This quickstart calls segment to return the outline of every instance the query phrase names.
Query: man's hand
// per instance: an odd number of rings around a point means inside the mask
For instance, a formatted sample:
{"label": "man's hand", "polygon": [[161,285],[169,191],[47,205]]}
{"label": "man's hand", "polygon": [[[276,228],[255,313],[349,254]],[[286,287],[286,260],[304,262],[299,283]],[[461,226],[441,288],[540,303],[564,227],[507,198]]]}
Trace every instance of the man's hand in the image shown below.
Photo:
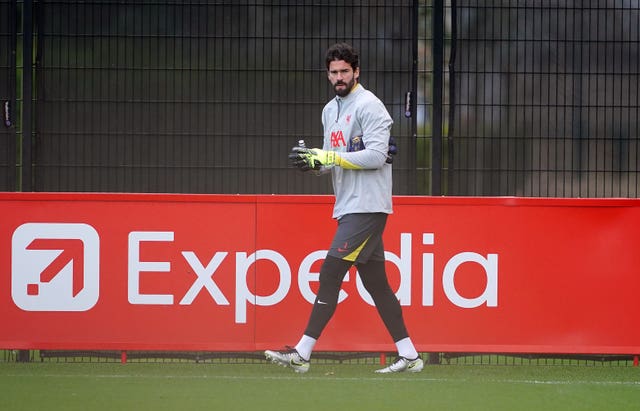
{"label": "man's hand", "polygon": [[291,163],[302,171],[319,170],[322,166],[329,167],[336,165],[336,160],[340,158],[332,151],[327,151],[315,148],[311,149],[300,147],[293,147],[291,152],[289,155],[289,159]]}
{"label": "man's hand", "polygon": [[298,147],[293,147],[290,152],[288,156],[289,161],[291,165],[297,168],[301,171],[306,172],[312,169],[310,165],[305,156],[301,156],[297,151]]}
{"label": "man's hand", "polygon": [[391,164],[393,163],[394,156],[396,155],[398,151],[397,146],[393,137],[391,136],[390,135],[389,142],[388,152],[387,156],[386,163]]}

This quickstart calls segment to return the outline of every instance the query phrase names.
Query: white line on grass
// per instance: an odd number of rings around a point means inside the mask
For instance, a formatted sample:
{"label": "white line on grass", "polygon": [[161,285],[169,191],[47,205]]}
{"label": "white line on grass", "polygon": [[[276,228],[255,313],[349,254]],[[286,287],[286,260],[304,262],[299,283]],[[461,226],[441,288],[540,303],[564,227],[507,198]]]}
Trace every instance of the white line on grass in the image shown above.
{"label": "white line on grass", "polygon": [[[127,379],[163,379],[192,380],[205,379],[218,380],[245,380],[250,381],[269,380],[292,381],[323,380],[342,381],[419,381],[435,383],[472,382],[477,380],[464,378],[459,379],[451,378],[432,378],[428,377],[391,375],[372,377],[339,377],[330,375],[314,376],[307,375],[303,376],[296,375],[284,376],[245,376],[223,375],[159,375],[137,374],[71,374],[33,373],[31,374],[4,374],[4,376],[14,378],[48,378]],[[584,385],[607,386],[627,386],[640,387],[640,381],[595,381],[581,380],[577,381],[569,380],[540,380],[518,379],[482,379],[478,382],[501,384],[548,385]]]}

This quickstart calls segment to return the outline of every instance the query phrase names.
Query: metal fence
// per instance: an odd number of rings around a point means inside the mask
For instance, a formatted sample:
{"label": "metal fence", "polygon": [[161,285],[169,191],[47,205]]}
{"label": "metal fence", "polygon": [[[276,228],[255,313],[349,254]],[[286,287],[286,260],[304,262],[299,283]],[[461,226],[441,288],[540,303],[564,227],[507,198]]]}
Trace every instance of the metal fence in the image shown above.
{"label": "metal fence", "polygon": [[395,122],[392,131],[401,149],[394,165],[394,194],[559,196],[564,197],[637,197],[639,189],[640,39],[640,4],[636,1],[428,0],[199,1],[0,1],[0,101],[9,102],[11,125],[0,130],[0,190],[228,193],[330,193],[329,179],[311,178],[287,168],[286,153],[301,136],[314,146],[321,143],[320,111],[331,96],[323,65],[323,51],[334,41],[352,42],[362,52],[362,83],[383,99]]}
{"label": "metal fence", "polygon": [[16,10],[14,2],[4,0],[0,0],[0,107],[2,120],[0,126],[0,190],[5,189],[13,190],[16,180],[16,165],[15,161],[17,156],[15,128],[12,122],[12,113],[15,105],[16,93],[16,72],[15,65],[16,57],[17,31],[15,26],[16,20]]}
{"label": "metal fence", "polygon": [[[64,350],[28,351],[0,350],[0,362],[94,363],[177,363],[224,364],[252,364],[265,362],[264,352],[199,352],[131,351],[127,352],[117,351],[78,351]],[[638,356],[628,355],[601,355],[505,354],[461,353],[431,353],[423,356],[430,364],[438,364],[468,366],[486,365],[497,366],[567,366],[600,367],[638,367]],[[384,358],[390,358],[397,353],[349,352],[316,352],[314,356],[314,363],[323,364],[358,364],[377,365],[385,362]]]}
{"label": "metal fence", "polygon": [[[254,1],[172,2],[159,1],[119,2],[48,1],[35,3],[36,59],[36,131],[33,155],[33,189],[37,191],[118,191],[221,193],[309,193],[330,191],[327,179],[308,179],[289,170],[285,154],[302,136],[315,145],[321,144],[320,112],[330,97],[323,59],[325,47],[338,40],[351,41],[362,53],[363,83],[383,99],[396,120],[394,133],[402,143],[410,138],[410,121],[404,118],[404,96],[411,86],[411,2],[386,1],[371,5],[355,5],[321,1],[263,3]],[[407,173],[399,169],[398,189],[408,192],[402,175]]]}
{"label": "metal fence", "polygon": [[450,99],[455,103],[447,136],[448,162],[447,193],[466,195],[500,195],[576,197],[637,197],[640,189],[639,169],[640,155],[638,118],[640,113],[640,3],[636,1],[468,1],[459,1],[452,10],[454,60],[450,67]]}

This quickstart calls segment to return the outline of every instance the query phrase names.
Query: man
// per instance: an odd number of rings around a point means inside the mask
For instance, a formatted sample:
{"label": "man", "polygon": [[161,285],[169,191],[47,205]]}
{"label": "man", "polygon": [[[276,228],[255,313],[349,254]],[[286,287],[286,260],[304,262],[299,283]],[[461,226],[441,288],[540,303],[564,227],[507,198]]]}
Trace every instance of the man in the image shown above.
{"label": "man", "polygon": [[423,368],[423,362],[409,337],[404,321],[400,304],[390,287],[386,274],[382,237],[388,214],[392,214],[392,168],[387,154],[394,154],[394,148],[390,146],[390,131],[393,121],[381,101],[358,82],[360,71],[358,54],[349,44],[340,43],[328,48],[325,61],[328,77],[336,95],[323,109],[324,142],[322,150],[294,147],[289,157],[294,165],[304,171],[314,170],[317,175],[331,172],[335,198],[333,216],[338,222],[338,227],[319,274],[319,290],[307,326],[299,342],[293,349],[282,352],[267,350],[264,355],[271,361],[291,368],[300,373],[308,372],[310,366],[309,361],[315,344],[337,307],[339,293],[343,279],[350,267],[355,264],[365,287],[372,297],[378,311],[398,350],[398,359],[389,366],[376,371],[380,373],[404,372],[420,372]]}

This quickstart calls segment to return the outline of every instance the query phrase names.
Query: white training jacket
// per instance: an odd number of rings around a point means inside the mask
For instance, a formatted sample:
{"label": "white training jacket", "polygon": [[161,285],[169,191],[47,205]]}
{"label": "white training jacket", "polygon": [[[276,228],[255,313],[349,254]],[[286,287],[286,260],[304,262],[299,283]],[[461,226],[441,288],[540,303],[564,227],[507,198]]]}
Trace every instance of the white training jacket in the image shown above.
{"label": "white training jacket", "polygon": [[392,165],[386,162],[390,132],[393,121],[383,103],[371,92],[367,90],[360,84],[356,84],[349,94],[344,97],[337,96],[326,104],[322,112],[322,121],[324,129],[324,138],[323,149],[337,152],[343,161],[349,162],[349,169],[337,166],[330,168],[335,196],[333,218],[338,219],[345,214],[360,213],[392,213]]}

